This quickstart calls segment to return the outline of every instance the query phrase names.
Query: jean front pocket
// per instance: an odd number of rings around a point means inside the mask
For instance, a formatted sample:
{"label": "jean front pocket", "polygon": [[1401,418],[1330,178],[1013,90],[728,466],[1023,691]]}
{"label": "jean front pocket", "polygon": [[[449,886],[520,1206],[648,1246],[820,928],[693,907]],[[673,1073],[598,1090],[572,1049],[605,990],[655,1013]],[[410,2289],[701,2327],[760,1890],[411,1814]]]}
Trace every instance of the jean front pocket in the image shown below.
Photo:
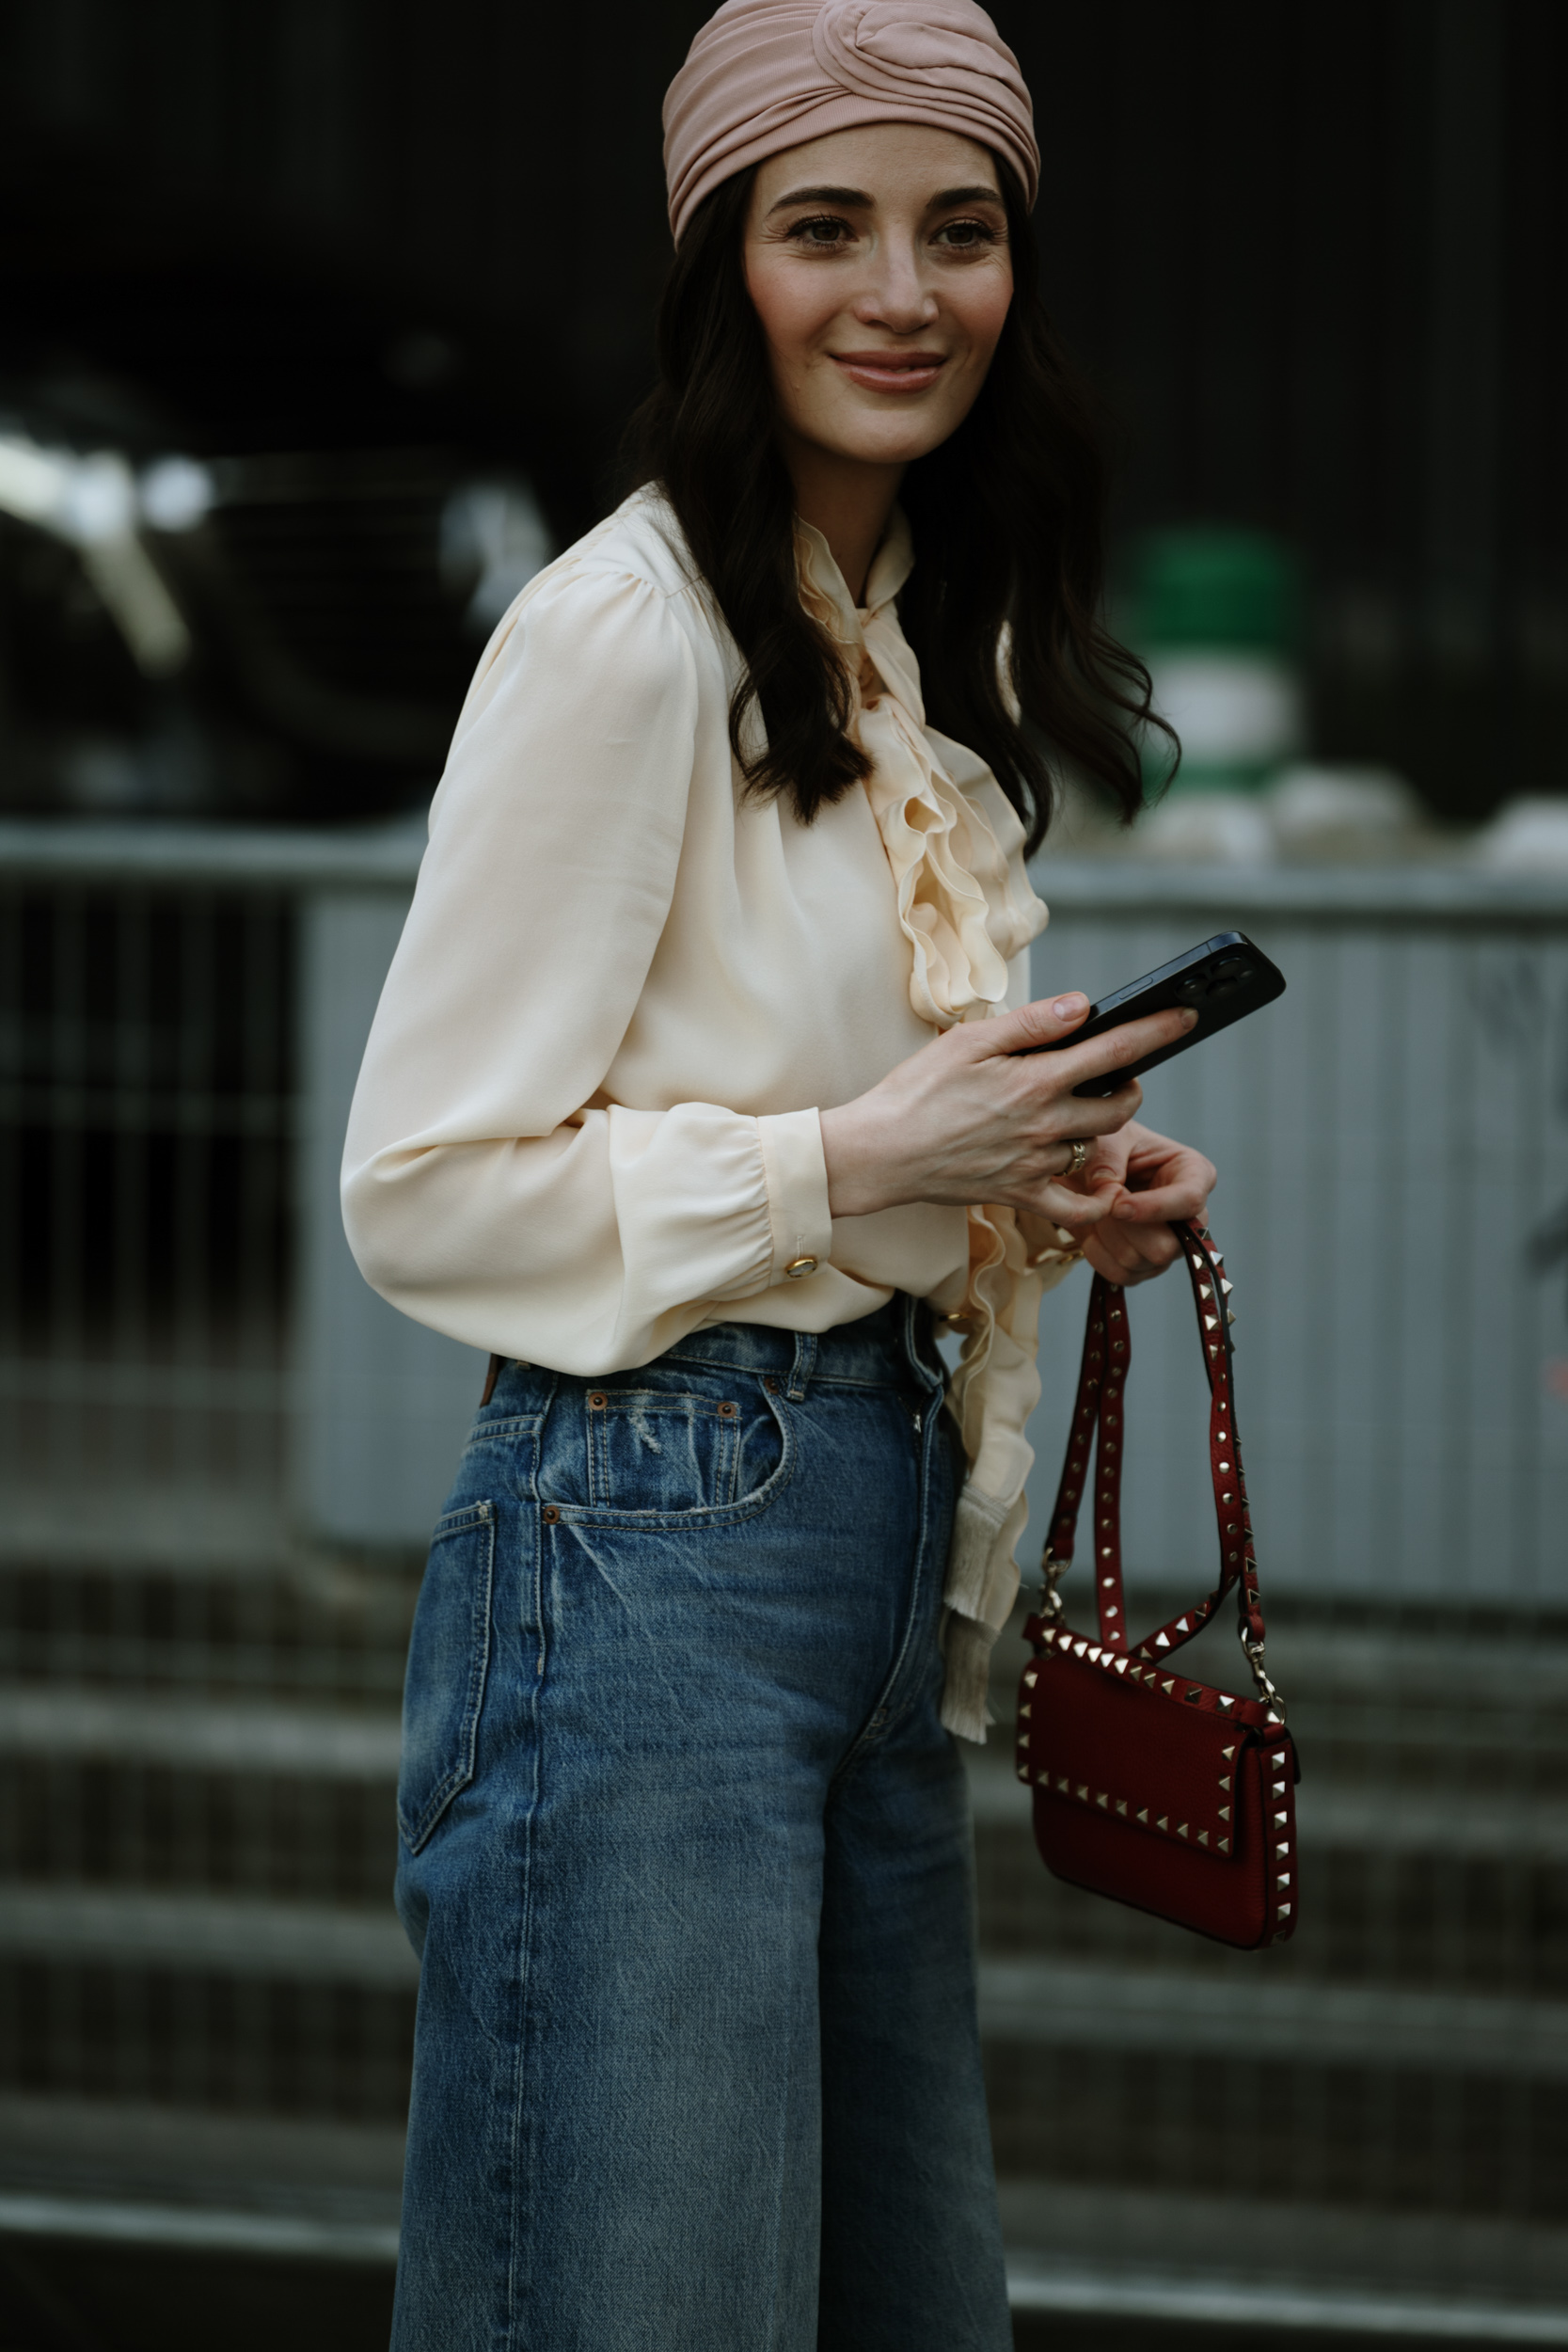
{"label": "jean front pocket", "polygon": [[449,1512],[436,1526],[415,1614],[404,1687],[398,1800],[399,1829],[410,1851],[419,1851],[455,1796],[474,1776],[478,1731],[489,1659],[496,1516],[494,1503],[483,1500]]}

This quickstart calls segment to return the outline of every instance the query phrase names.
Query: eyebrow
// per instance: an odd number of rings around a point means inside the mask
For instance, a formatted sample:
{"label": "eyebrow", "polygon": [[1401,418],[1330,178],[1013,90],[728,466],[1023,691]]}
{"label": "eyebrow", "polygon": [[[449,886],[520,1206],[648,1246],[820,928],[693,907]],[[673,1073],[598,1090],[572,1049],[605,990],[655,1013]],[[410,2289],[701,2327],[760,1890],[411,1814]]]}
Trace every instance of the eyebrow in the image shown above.
{"label": "eyebrow", "polygon": [[[847,208],[872,209],[876,199],[865,191],[842,186],[819,185],[795,189],[777,199],[769,209],[769,217],[778,211],[807,202],[836,204]],[[1000,205],[1004,200],[997,187],[976,184],[944,190],[932,199],[927,209],[942,209],[961,204],[986,201]]]}

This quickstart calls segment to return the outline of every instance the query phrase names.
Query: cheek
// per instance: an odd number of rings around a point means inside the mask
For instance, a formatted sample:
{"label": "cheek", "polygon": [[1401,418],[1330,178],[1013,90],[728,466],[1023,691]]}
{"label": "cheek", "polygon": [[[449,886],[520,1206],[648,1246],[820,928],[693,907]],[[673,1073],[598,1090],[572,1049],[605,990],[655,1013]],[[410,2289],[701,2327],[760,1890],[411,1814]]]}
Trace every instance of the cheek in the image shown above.
{"label": "cheek", "polygon": [[1004,327],[1012,298],[1011,272],[987,270],[975,270],[948,294],[952,310],[977,357],[989,363]]}
{"label": "cheek", "polygon": [[747,259],[747,285],[776,364],[787,369],[803,359],[826,329],[838,307],[820,284],[813,284],[811,274],[782,257],[767,255]]}

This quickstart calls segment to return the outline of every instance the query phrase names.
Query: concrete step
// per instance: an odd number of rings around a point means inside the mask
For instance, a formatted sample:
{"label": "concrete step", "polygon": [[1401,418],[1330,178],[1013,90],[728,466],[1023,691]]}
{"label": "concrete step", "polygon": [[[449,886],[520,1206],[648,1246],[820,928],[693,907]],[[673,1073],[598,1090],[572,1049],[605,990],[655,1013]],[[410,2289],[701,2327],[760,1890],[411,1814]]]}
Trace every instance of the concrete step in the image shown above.
{"label": "concrete step", "polygon": [[1015,2309],[1202,2326],[1234,2328],[1237,2344],[1277,2329],[1481,2343],[1568,2344],[1568,2230],[1490,2217],[1210,2194],[1088,2185],[1065,2181],[1014,2178],[999,2184]]}
{"label": "concrete step", "polygon": [[67,1883],[24,1883],[0,1884],[0,1955],[9,1958],[213,1973],[241,1978],[344,1983],[392,1991],[411,1991],[418,1983],[419,1965],[389,1903],[373,1909],[277,1901],[257,1897],[161,1892]]}
{"label": "concrete step", "polygon": [[356,1709],[241,1698],[216,1700],[174,1692],[130,1689],[110,1685],[27,1681],[0,1683],[0,1755],[38,1756],[53,1761],[119,1762],[177,1769],[396,1784],[401,1723],[397,1712],[385,1707]]}
{"label": "concrete step", "polygon": [[11,2094],[0,2095],[0,2234],[103,2240],[267,2256],[390,2263],[395,2257],[404,2135],[399,2127],[219,2113],[186,2106]]}
{"label": "concrete step", "polygon": [[989,1960],[980,1966],[981,2033],[990,2042],[1179,2056],[1213,2056],[1259,2064],[1278,2061],[1508,2077],[1535,2082],[1568,2083],[1568,2004],[1496,1996],[1235,1976],[1205,1977],[1180,1972],[1031,1960]]}

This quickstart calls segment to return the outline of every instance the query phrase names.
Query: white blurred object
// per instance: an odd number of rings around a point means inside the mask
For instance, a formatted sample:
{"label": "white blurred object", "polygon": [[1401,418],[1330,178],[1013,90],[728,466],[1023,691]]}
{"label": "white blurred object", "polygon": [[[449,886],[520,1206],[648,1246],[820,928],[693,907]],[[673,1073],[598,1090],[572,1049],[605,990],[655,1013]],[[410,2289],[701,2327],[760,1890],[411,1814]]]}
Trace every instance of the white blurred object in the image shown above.
{"label": "white blurred object", "polygon": [[1182,745],[1184,766],[1194,771],[1216,768],[1251,769],[1285,758],[1297,748],[1301,736],[1301,694],[1293,666],[1272,655],[1239,650],[1173,650],[1157,651],[1148,657],[1155,709],[1175,728]]}
{"label": "white blurred object", "polygon": [[68,450],[40,448],[21,435],[0,434],[0,509],[75,548],[83,567],[144,675],[166,677],[185,666],[193,643],[182,616],[137,535],[136,487],[127,462],[119,453],[100,452],[84,456]]}
{"label": "white blurred object", "polygon": [[188,532],[203,521],[215,501],[215,489],[210,471],[197,461],[179,455],[169,455],[156,461],[142,473],[138,487],[142,519],[160,532],[175,534]]}
{"label": "white blurred object", "polygon": [[1568,796],[1539,796],[1521,797],[1506,804],[1477,837],[1473,853],[1479,865],[1498,872],[1540,871],[1557,873],[1568,872]]}
{"label": "white blurred object", "polygon": [[472,628],[489,633],[523,588],[553,558],[553,542],[531,487],[514,479],[467,484],[451,493],[441,516],[439,559],[442,580],[450,594],[460,595],[471,588],[465,618]]}
{"label": "white blurred object", "polygon": [[1256,866],[1273,863],[1276,855],[1275,837],[1267,809],[1255,793],[1193,790],[1175,792],[1149,810],[1137,825],[1137,847],[1149,857],[1167,861]]}
{"label": "white blurred object", "polygon": [[1341,860],[1395,855],[1406,850],[1421,825],[1421,805],[1411,785],[1395,771],[1382,767],[1343,764],[1295,763],[1282,770],[1266,790],[1265,803],[1281,851],[1294,858]]}

